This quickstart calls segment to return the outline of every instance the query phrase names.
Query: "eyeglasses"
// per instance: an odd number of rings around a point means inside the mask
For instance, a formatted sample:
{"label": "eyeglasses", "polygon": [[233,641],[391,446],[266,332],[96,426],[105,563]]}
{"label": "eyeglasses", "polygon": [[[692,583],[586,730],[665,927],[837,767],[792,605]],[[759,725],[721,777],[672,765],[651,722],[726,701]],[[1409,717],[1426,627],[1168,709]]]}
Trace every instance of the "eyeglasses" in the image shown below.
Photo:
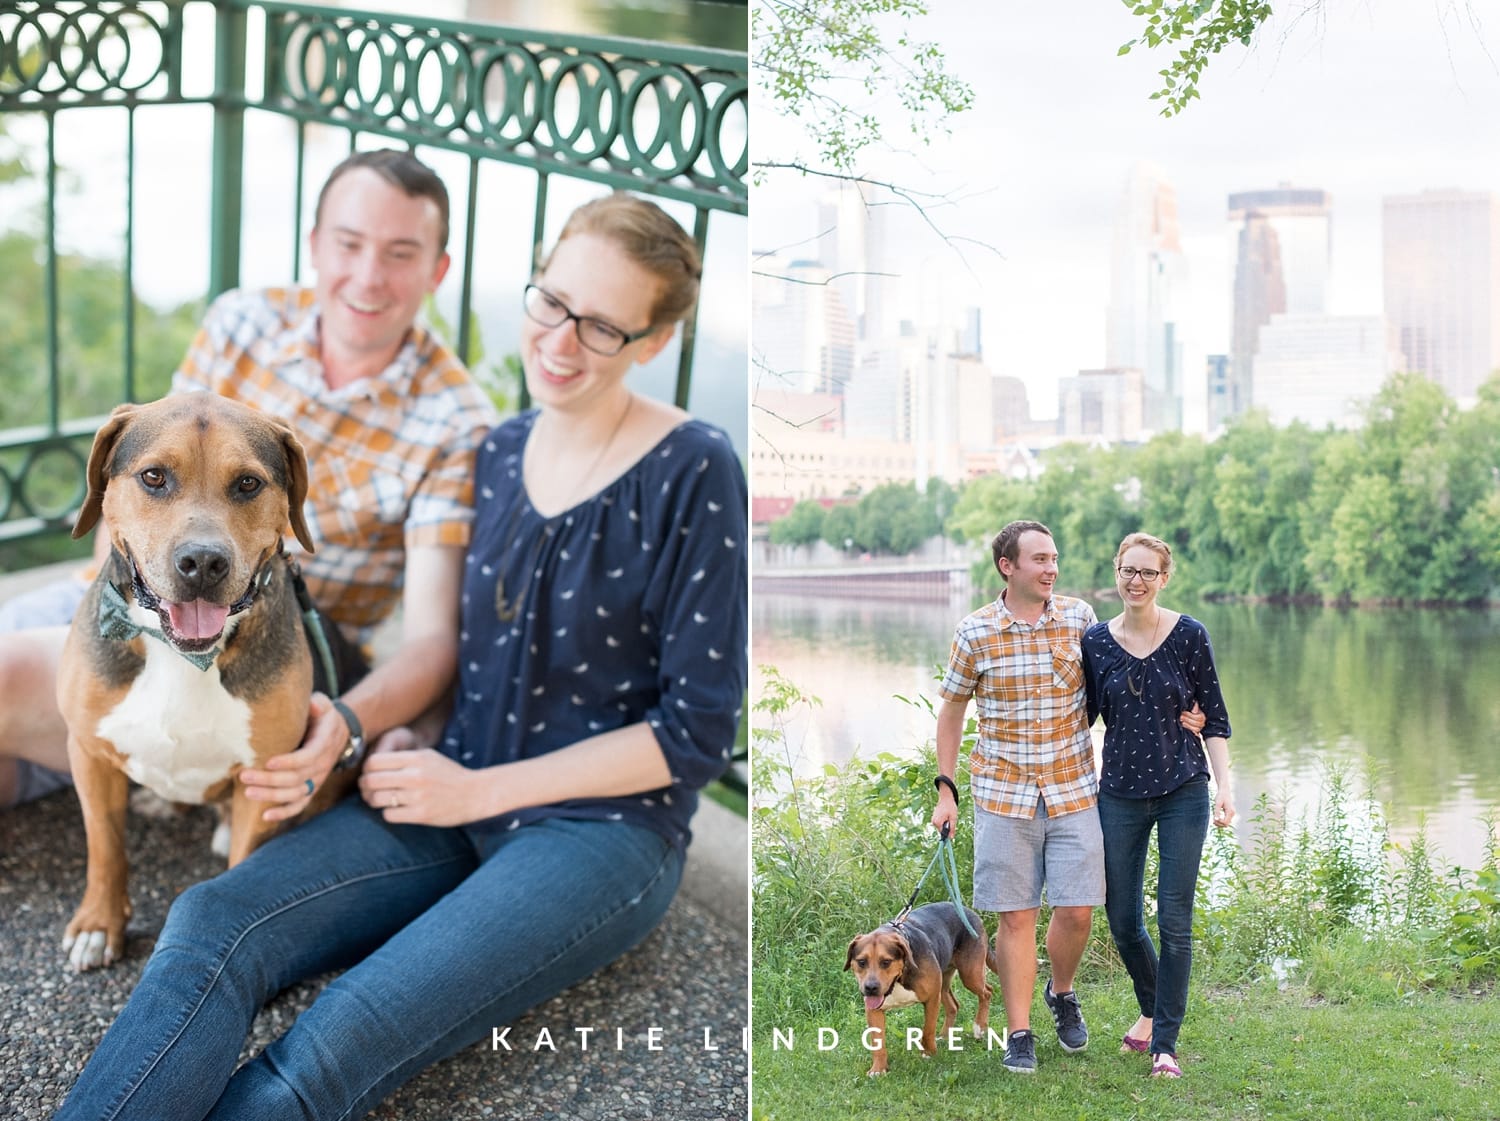
{"label": "eyeglasses", "polygon": [[602,356],[611,357],[620,353],[624,347],[652,333],[657,328],[653,326],[634,333],[628,333],[596,317],[576,315],[558,299],[534,284],[527,285],[524,291],[524,309],[529,318],[545,327],[555,328],[570,320],[574,323],[575,334],[580,344],[587,349]]}
{"label": "eyeglasses", "polygon": [[1127,583],[1131,582],[1138,576],[1147,583],[1153,582],[1162,574],[1160,570],[1152,569],[1139,569],[1132,566],[1122,566],[1117,568],[1117,574]]}

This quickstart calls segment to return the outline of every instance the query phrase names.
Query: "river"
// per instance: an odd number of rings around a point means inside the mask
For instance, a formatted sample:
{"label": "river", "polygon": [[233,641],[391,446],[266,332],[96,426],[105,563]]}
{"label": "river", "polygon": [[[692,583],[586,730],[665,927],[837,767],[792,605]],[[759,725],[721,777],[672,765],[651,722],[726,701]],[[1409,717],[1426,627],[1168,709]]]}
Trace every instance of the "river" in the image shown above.
{"label": "river", "polygon": [[[1284,800],[1295,817],[1313,810],[1329,767],[1346,767],[1362,793],[1371,774],[1394,841],[1408,841],[1423,822],[1441,858],[1437,865],[1478,866],[1484,854],[1487,815],[1500,807],[1500,612],[1453,609],[1359,609],[1212,603],[1167,603],[1201,620],[1209,629],[1234,731],[1230,746],[1238,808],[1245,817],[1262,791]],[[762,583],[753,595],[753,690],[760,692],[767,664],[823,704],[796,716],[787,726],[786,747],[797,773],[808,774],[825,764],[885,752],[911,756],[933,737],[932,719],[924,710],[897,698],[935,697],[935,675],[946,660],[955,622],[972,606],[967,597],[905,601],[778,593]],[[1101,618],[1117,613],[1118,603],[1100,603]]]}

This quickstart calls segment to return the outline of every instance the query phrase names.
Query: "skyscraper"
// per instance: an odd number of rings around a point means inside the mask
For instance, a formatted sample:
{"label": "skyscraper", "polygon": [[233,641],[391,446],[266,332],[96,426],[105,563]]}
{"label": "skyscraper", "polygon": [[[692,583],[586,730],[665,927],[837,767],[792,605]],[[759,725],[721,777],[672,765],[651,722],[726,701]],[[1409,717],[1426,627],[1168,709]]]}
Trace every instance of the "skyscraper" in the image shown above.
{"label": "skyscraper", "polygon": [[1207,429],[1212,432],[1234,415],[1236,411],[1232,406],[1231,395],[1230,357],[1226,354],[1210,354],[1205,357],[1206,403]]}
{"label": "skyscraper", "polygon": [[1402,357],[1395,342],[1395,334],[1381,315],[1349,316],[1278,314],[1261,329],[1256,364],[1257,407],[1265,410],[1273,423],[1280,425],[1299,420],[1317,428],[1326,425],[1349,428],[1359,423],[1362,405],[1377,394],[1385,380],[1402,366]]}
{"label": "skyscraper", "polygon": [[1461,402],[1474,398],[1480,384],[1500,366],[1500,196],[1488,193],[1435,190],[1413,195],[1386,197],[1383,206],[1383,266],[1385,315],[1394,328],[1409,369],[1431,377]]}
{"label": "skyscraper", "polygon": [[1080,370],[1077,376],[1059,379],[1059,403],[1058,434],[1068,438],[1099,437],[1109,441],[1139,442],[1147,433],[1144,428],[1146,397],[1143,371],[1133,368],[1108,368],[1095,370]]}
{"label": "skyscraper", "polygon": [[1186,300],[1187,266],[1180,240],[1175,191],[1159,168],[1141,161],[1132,166],[1115,220],[1111,264],[1111,293],[1106,326],[1106,366],[1114,368],[1133,368],[1142,370],[1146,395],[1144,426],[1152,432],[1181,429],[1183,385],[1183,351],[1180,309]]}
{"label": "skyscraper", "polygon": [[864,309],[867,266],[867,208],[857,185],[842,181],[838,186],[820,199],[817,210],[817,258],[833,277],[832,283],[839,293],[842,305],[857,330]]}
{"label": "skyscraper", "polygon": [[1229,415],[1209,420],[1225,419],[1258,404],[1254,389],[1254,362],[1260,328],[1275,314],[1320,315],[1328,311],[1328,288],[1331,252],[1331,197],[1322,189],[1300,189],[1284,184],[1276,188],[1230,194],[1228,201],[1228,222],[1235,262],[1232,302],[1229,384],[1225,397]]}
{"label": "skyscraper", "polygon": [[839,292],[841,305],[854,324],[856,340],[876,344],[889,334],[899,333],[897,324],[886,319],[895,301],[891,288],[899,269],[890,261],[892,237],[892,212],[902,210],[898,199],[882,187],[845,182],[822,197],[817,204],[816,258],[831,274],[831,283]]}
{"label": "skyscraper", "polygon": [[757,329],[752,345],[752,363],[757,370],[772,379],[773,388],[804,393],[845,394],[854,369],[854,326],[835,286],[829,283],[829,269],[816,262],[763,253],[756,258],[751,301]]}

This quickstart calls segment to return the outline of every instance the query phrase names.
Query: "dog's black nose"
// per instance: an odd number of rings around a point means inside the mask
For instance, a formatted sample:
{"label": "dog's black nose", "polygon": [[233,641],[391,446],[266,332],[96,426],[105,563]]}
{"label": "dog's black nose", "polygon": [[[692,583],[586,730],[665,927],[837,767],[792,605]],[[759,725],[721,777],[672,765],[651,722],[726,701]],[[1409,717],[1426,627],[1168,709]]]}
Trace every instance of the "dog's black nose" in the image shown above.
{"label": "dog's black nose", "polygon": [[178,546],[173,555],[174,567],[181,579],[181,589],[193,598],[202,598],[220,585],[230,571],[230,558],[222,547],[210,544],[189,542]]}

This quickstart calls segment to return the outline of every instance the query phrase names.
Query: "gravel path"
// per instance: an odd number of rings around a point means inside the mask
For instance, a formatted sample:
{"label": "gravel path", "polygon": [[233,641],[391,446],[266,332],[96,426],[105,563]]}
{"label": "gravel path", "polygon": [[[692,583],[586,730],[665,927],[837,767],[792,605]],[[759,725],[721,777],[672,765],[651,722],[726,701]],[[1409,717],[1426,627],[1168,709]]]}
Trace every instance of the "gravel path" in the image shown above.
{"label": "gravel path", "polygon": [[[510,1052],[478,1044],[409,1083],[370,1116],[385,1121],[466,1121],[483,1118],[594,1119],[670,1119],[674,1121],[726,1121],[747,1116],[747,1064],[740,1033],[748,1018],[744,931],[687,894],[680,894],[661,927],[626,958],[516,1021],[506,1037]],[[212,815],[200,809],[162,821],[131,814],[129,833],[134,908],[125,961],[109,970],[77,975],[65,967],[60,934],[83,889],[84,835],[75,797],[70,790],[0,815],[0,1113],[0,1118],[50,1118],[99,1039],[128,997],[175,894],[221,867],[208,849]],[[277,997],[256,1020],[246,1053],[253,1054],[281,1032],[317,996],[321,980],[294,987]],[[577,1028],[595,1028],[584,1049]]]}

